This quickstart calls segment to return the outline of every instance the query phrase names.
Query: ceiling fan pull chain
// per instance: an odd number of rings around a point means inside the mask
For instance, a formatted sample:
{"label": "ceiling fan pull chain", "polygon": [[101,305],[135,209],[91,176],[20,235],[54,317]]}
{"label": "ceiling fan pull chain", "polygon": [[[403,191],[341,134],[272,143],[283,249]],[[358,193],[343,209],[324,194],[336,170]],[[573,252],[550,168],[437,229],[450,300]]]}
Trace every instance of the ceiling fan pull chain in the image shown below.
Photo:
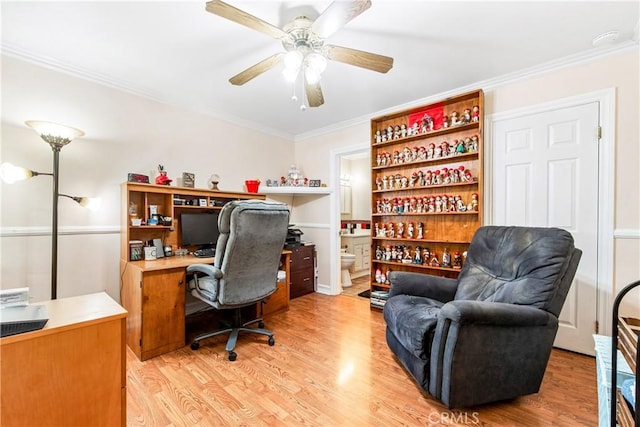
{"label": "ceiling fan pull chain", "polygon": [[300,73],[301,88],[302,96],[301,95],[302,100],[302,104],[300,106],[300,110],[302,111],[306,111],[307,107],[305,104],[306,95],[305,94],[305,77],[304,72],[302,69]]}

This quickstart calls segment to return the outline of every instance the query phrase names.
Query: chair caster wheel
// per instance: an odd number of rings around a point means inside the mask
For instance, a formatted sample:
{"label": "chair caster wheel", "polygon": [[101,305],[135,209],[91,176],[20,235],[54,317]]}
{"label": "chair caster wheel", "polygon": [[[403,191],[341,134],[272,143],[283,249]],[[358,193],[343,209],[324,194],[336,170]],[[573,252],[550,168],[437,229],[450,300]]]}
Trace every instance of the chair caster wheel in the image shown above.
{"label": "chair caster wheel", "polygon": [[230,351],[228,355],[229,362],[230,361],[235,361],[237,357],[237,353]]}
{"label": "chair caster wheel", "polygon": [[268,342],[269,346],[274,346],[275,342],[275,339],[273,337],[269,337]]}
{"label": "chair caster wheel", "polygon": [[200,346],[199,343],[200,342],[193,342],[190,346],[191,349],[194,350],[198,350]]}
{"label": "chair caster wheel", "polygon": [[258,323],[258,327],[261,329],[265,327],[265,325],[263,321],[261,321]]}

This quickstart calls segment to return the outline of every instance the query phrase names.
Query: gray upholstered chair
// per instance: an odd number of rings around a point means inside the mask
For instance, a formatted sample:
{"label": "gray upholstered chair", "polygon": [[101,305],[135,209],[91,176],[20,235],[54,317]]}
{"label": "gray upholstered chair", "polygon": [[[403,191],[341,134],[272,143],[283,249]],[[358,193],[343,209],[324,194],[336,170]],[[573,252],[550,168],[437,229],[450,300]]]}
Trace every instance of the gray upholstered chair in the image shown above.
{"label": "gray upholstered chair", "polygon": [[[281,255],[286,238],[290,213],[286,205],[253,200],[228,202],[222,209],[218,219],[219,236],[216,247],[214,265],[200,264],[191,265],[187,269],[187,273],[193,273],[195,277],[188,283],[192,296],[217,309],[223,310],[230,309],[234,310],[233,324],[229,327],[198,335],[191,344],[191,348],[195,350],[199,348],[199,342],[206,338],[230,332],[226,347],[230,361],[236,360],[237,355],[234,351],[239,332],[250,332],[269,336],[268,345],[274,345],[273,333],[265,329],[261,317],[242,324],[240,309],[260,302],[275,292]],[[248,328],[252,323],[259,323],[258,328]]]}
{"label": "gray upholstered chair", "polygon": [[457,280],[409,272],[391,272],[390,277],[391,289],[384,310],[387,344],[419,386],[450,408],[468,407],[538,392],[558,328],[558,317],[578,266],[582,251],[575,248],[571,234],[558,228],[538,228],[486,226],[478,229],[472,240],[466,261]]}

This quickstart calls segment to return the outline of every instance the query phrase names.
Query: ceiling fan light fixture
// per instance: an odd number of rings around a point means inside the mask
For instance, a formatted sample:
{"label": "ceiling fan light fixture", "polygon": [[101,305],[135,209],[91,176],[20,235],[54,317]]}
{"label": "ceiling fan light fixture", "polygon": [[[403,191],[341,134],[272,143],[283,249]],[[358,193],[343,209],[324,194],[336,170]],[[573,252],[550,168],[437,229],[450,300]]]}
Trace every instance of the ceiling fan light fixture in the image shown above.
{"label": "ceiling fan light fixture", "polygon": [[319,73],[311,67],[307,66],[304,71],[305,71],[305,79],[308,84],[313,85],[317,84],[319,82],[320,78],[320,73]]}
{"label": "ceiling fan light fixture", "polygon": [[296,81],[299,72],[299,68],[293,68],[285,67],[282,73],[284,77],[285,81],[289,82],[291,83]]}
{"label": "ceiling fan light fixture", "polygon": [[323,55],[318,53],[312,52],[307,55],[305,59],[306,66],[312,70],[319,75],[324,72],[327,66],[327,58]]}
{"label": "ceiling fan light fixture", "polygon": [[303,62],[303,57],[301,53],[296,50],[292,50],[287,52],[284,58],[284,62],[285,68],[293,69],[298,70]]}

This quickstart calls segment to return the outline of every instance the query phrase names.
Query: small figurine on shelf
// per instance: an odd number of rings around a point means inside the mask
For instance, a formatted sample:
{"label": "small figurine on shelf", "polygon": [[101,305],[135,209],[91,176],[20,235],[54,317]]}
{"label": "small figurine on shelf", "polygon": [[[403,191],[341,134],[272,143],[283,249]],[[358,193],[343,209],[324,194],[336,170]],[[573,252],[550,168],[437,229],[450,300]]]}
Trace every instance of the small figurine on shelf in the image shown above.
{"label": "small figurine on shelf", "polygon": [[467,211],[478,211],[478,194],[476,193],[472,193],[471,197],[472,197],[470,204],[467,207]]}
{"label": "small figurine on shelf", "polygon": [[449,127],[449,117],[448,115],[444,115],[443,118],[443,128],[445,128],[445,129]]}
{"label": "small figurine on shelf", "polygon": [[423,265],[427,265],[429,263],[430,259],[430,252],[429,248],[425,247],[422,251],[422,263]]}
{"label": "small figurine on shelf", "polygon": [[462,267],[462,259],[461,255],[459,251],[455,251],[453,259],[453,268],[456,269],[461,269]]}
{"label": "small figurine on shelf", "polygon": [[467,109],[464,109],[463,114],[461,118],[461,124],[467,124],[471,122],[471,111],[469,108],[465,108]]}
{"label": "small figurine on shelf", "polygon": [[463,141],[459,140],[455,139],[457,140],[454,140],[455,148],[455,154],[457,155],[464,154],[466,151],[465,145],[464,145]]}
{"label": "small figurine on shelf", "polygon": [[440,267],[440,263],[438,259],[437,255],[435,252],[431,254],[431,260],[429,261],[429,265],[433,267]]}
{"label": "small figurine on shelf", "polygon": [[448,248],[444,248],[444,250],[442,256],[442,261],[441,266],[444,267],[451,268],[452,266],[451,261],[451,257]]}
{"label": "small figurine on shelf", "polygon": [[422,222],[418,222],[417,225],[417,239],[423,239],[423,224]]}
{"label": "small figurine on shelf", "polygon": [[404,223],[400,222],[398,222],[397,225],[397,232],[396,237],[401,238],[405,237],[404,236]]}
{"label": "small figurine on shelf", "polygon": [[403,138],[407,136],[407,130],[406,123],[405,125],[404,123],[400,125],[400,136]]}
{"label": "small figurine on shelf", "polygon": [[453,111],[451,114],[450,121],[450,125],[452,126],[456,126],[460,124],[460,120],[457,111]]}
{"label": "small figurine on shelf", "polygon": [[382,135],[380,130],[378,130],[375,132],[374,141],[376,143],[381,143],[382,141]]}
{"label": "small figurine on shelf", "polygon": [[394,129],[393,139],[399,139],[401,135],[401,130],[399,125],[396,125]]}
{"label": "small figurine on shelf", "polygon": [[421,126],[422,133],[429,132],[434,130],[434,126],[433,119],[430,115],[426,114],[425,113],[422,119],[422,128]]}
{"label": "small figurine on shelf", "polygon": [[375,273],[375,282],[377,283],[381,283],[381,281],[382,271],[378,268]]}
{"label": "small figurine on shelf", "polygon": [[414,235],[414,224],[413,222],[409,222],[407,228],[407,238],[409,239],[413,239]]}
{"label": "small figurine on shelf", "polygon": [[472,115],[471,113],[472,118],[472,122],[478,122],[480,113],[479,107],[478,105],[474,105],[472,109]]}
{"label": "small figurine on shelf", "polygon": [[419,246],[417,246],[415,250],[413,259],[412,263],[415,264],[421,265],[423,263],[422,256],[421,247]]}
{"label": "small figurine on shelf", "polygon": [[419,126],[418,122],[415,122],[412,126],[412,134],[414,135],[418,135],[419,133]]}
{"label": "small figurine on shelf", "polygon": [[158,168],[159,174],[155,179],[155,183],[158,185],[164,185],[169,186],[173,180],[168,177],[163,165],[158,165]]}

